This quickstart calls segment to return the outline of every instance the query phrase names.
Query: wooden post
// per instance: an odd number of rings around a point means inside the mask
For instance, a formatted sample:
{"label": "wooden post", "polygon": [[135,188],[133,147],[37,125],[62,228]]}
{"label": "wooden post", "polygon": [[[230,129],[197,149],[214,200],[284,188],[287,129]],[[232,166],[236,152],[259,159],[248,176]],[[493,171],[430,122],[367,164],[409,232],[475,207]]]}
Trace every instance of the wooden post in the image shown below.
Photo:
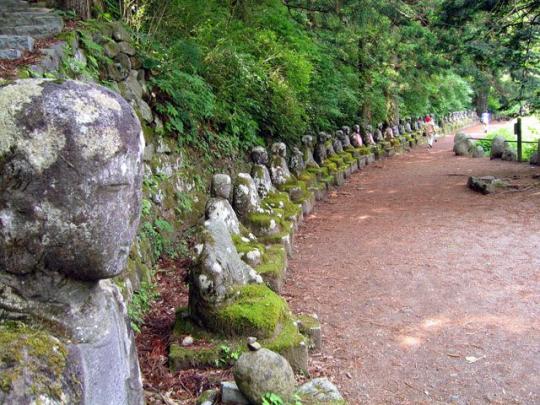
{"label": "wooden post", "polygon": [[517,137],[517,158],[518,162],[522,162],[522,131],[521,118],[518,118],[516,123],[514,127],[514,131]]}

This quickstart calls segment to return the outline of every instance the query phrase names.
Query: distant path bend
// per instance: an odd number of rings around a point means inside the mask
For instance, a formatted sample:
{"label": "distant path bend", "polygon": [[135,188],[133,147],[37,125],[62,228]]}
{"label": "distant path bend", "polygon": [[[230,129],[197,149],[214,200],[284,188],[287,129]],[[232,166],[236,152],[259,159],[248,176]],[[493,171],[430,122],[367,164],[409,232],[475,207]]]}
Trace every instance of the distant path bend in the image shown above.
{"label": "distant path bend", "polygon": [[[296,238],[296,256],[291,262],[285,295],[296,312],[318,313],[323,327],[323,352],[311,358],[312,374],[325,373],[332,375],[351,404],[486,403],[507,404],[511,403],[540,404],[540,189],[486,196],[471,192],[465,186],[468,175],[519,176],[529,178],[540,169],[507,162],[455,157],[451,151],[453,136],[439,141],[431,152],[420,146],[412,152],[371,166],[355,175],[308,218]],[[479,133],[482,129],[475,127],[467,132]]]}

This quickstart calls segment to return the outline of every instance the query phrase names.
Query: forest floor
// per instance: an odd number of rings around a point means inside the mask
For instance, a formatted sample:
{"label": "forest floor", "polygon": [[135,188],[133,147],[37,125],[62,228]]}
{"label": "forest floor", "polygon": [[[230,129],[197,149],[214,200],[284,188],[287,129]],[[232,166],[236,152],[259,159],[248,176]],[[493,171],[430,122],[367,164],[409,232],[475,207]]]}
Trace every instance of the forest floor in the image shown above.
{"label": "forest floor", "polygon": [[[373,165],[351,177],[345,186],[335,192],[308,217],[296,237],[296,255],[290,263],[290,271],[284,294],[295,312],[318,313],[323,329],[323,351],[311,357],[311,371],[330,375],[351,404],[493,403],[498,404],[540,404],[540,184],[533,178],[540,170],[524,164],[457,157],[452,153],[453,136],[439,140],[431,151],[419,146],[412,152]],[[515,187],[487,196],[470,191],[466,185],[469,175],[492,175],[510,180]],[[476,125],[465,132],[480,135],[483,129]]]}

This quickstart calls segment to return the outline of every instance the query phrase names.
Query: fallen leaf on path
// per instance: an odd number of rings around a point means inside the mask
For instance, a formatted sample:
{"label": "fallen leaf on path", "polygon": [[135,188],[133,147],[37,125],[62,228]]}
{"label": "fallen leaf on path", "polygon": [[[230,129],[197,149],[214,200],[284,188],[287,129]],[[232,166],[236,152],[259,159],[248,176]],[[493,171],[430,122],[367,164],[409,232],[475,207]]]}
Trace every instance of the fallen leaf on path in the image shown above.
{"label": "fallen leaf on path", "polygon": [[464,358],[466,359],[465,360],[469,363],[471,364],[476,362],[484,358],[485,357],[476,358],[478,357],[472,356],[468,356]]}

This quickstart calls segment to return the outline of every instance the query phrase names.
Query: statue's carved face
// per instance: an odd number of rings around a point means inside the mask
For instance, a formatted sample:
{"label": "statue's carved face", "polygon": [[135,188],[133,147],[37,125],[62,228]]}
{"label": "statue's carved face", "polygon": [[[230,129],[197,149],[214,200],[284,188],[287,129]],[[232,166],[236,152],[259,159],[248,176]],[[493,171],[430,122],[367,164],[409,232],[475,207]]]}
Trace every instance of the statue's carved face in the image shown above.
{"label": "statue's carved face", "polygon": [[251,159],[253,163],[257,164],[266,165],[268,162],[268,153],[266,149],[262,147],[259,146],[252,149],[251,155]]}
{"label": "statue's carved face", "polygon": [[121,97],[101,87],[70,81],[61,83],[41,80],[19,81],[0,89],[0,100],[12,94],[11,108],[0,121],[0,132],[7,134],[8,147],[0,144],[0,270],[15,274],[24,274],[40,269],[59,272],[77,279],[94,280],[116,276],[123,270],[138,225],[141,196],[143,138],[140,125],[131,108]]}

